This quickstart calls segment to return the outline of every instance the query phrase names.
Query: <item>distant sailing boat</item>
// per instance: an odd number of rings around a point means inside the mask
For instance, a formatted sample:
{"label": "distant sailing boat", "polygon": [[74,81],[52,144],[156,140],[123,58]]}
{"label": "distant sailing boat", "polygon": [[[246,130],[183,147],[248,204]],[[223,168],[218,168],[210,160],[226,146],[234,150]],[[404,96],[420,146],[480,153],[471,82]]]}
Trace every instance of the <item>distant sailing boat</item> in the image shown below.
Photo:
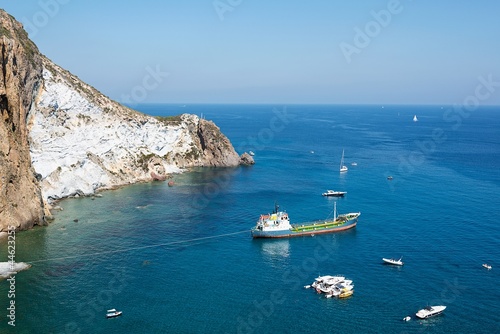
{"label": "distant sailing boat", "polygon": [[414,114],[413,121],[415,122],[419,121],[418,120],[417,116],[415,115]]}
{"label": "distant sailing boat", "polygon": [[342,156],[340,164],[340,172],[346,172],[348,170],[347,166],[344,165],[344,149],[342,155]]}

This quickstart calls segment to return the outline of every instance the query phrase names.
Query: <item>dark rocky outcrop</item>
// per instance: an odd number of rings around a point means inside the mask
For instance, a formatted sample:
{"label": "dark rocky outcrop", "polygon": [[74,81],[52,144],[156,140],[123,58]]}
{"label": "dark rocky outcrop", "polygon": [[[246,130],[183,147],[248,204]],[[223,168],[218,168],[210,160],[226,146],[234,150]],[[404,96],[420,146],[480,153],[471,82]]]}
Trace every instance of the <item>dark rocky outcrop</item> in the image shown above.
{"label": "dark rocky outcrop", "polygon": [[243,165],[251,165],[255,164],[255,162],[252,156],[246,152],[240,156],[240,164]]}

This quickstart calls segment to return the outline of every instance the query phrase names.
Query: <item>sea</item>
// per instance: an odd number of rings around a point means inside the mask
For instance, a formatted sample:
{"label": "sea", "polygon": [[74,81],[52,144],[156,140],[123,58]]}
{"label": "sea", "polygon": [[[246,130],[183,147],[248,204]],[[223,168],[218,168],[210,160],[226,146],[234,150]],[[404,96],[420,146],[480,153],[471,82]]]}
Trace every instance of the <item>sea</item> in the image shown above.
{"label": "sea", "polygon": [[[235,168],[198,168],[171,176],[175,186],[169,187],[166,182],[141,183],[99,193],[103,196],[61,200],[53,223],[15,234],[15,260],[31,263],[32,267],[15,275],[15,296],[8,297],[12,284],[0,281],[0,333],[429,333],[500,333],[500,106],[305,105],[197,105],[147,104],[134,107],[147,114],[164,116],[191,113],[213,121],[231,141],[238,153],[254,151],[255,165]],[[344,232],[286,239],[252,239],[250,231],[261,214],[270,213],[276,206],[288,213],[293,224],[331,217],[335,205],[338,213],[361,212],[356,228]],[[321,275],[342,275],[354,282],[354,295],[345,299],[329,298],[305,287]],[[446,305],[444,314],[422,321],[414,313],[428,305]],[[347,191],[344,198],[329,198],[321,196],[327,189]],[[383,264],[382,258],[402,258],[404,266],[399,267]],[[122,316],[106,320],[106,311],[113,308],[123,312]],[[15,327],[10,324],[8,307],[15,301]],[[1,261],[8,261],[6,241],[1,244]],[[348,172],[338,172],[343,150]],[[483,267],[484,262],[492,266],[491,271]]]}

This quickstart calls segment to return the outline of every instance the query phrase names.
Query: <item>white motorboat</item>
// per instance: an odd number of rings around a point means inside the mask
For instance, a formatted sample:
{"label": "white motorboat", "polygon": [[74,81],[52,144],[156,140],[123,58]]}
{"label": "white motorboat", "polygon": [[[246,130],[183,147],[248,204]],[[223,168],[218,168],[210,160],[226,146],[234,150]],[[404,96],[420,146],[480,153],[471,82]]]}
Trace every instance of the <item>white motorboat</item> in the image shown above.
{"label": "white motorboat", "polygon": [[337,284],[336,283],[336,287],[342,291],[343,292],[353,290],[354,286],[354,285],[348,283],[342,282]]}
{"label": "white motorboat", "polygon": [[413,120],[414,122],[418,122],[418,119],[416,115],[414,115]]}
{"label": "white motorboat", "polygon": [[416,314],[417,317],[423,319],[425,319],[442,313],[446,308],[446,306],[428,306],[423,309],[419,310]]}
{"label": "white motorboat", "polygon": [[107,310],[106,317],[107,318],[112,318],[117,317],[122,315],[122,311],[118,311],[115,309],[109,309],[111,310]]}
{"label": "white motorboat", "polygon": [[407,316],[403,318],[403,321],[410,321],[411,319],[411,317],[409,316]]}
{"label": "white motorboat", "polygon": [[483,267],[489,270],[493,269],[492,268],[492,266],[485,263],[486,264],[482,264]]}
{"label": "white motorboat", "polygon": [[402,260],[402,256],[401,258],[397,260],[392,258],[388,259],[390,258],[382,258],[382,260],[386,263],[394,265],[402,266],[404,263],[400,260]]}
{"label": "white motorboat", "polygon": [[346,280],[343,281],[337,284],[338,285],[352,285],[353,281],[351,280],[346,279]]}
{"label": "white motorboat", "polygon": [[347,192],[341,191],[328,190],[324,193],[322,193],[322,196],[329,196],[340,197],[344,196]]}
{"label": "white motorboat", "polygon": [[325,284],[330,285],[335,285],[344,281],[345,279],[345,277],[341,276],[330,276],[323,280],[323,281]]}
{"label": "white motorboat", "polygon": [[252,156],[256,155],[255,154],[253,151],[249,151],[249,155]]}
{"label": "white motorboat", "polygon": [[327,294],[331,292],[334,288],[334,286],[326,284],[327,283],[319,283],[321,284],[317,285],[316,290],[319,293],[323,293]]}
{"label": "white motorboat", "polygon": [[326,298],[337,297],[341,294],[342,291],[339,289],[334,287],[332,290],[325,294]]}
{"label": "white motorboat", "polygon": [[312,284],[313,287],[315,287],[315,283],[317,284],[325,282],[328,282],[328,284],[332,285],[342,281],[345,280],[345,277],[341,276],[336,276],[327,275],[323,276],[318,276]]}

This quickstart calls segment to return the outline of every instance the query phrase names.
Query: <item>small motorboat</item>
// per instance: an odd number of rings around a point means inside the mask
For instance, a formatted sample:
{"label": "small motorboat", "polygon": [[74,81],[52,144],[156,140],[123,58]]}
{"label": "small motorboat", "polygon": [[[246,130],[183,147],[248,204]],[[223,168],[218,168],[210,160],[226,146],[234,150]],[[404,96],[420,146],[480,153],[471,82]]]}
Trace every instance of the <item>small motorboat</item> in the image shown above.
{"label": "small motorboat", "polygon": [[352,162],[351,165],[353,166],[357,166],[357,162]]}
{"label": "small motorboat", "polygon": [[423,319],[425,319],[442,313],[446,308],[446,306],[428,306],[423,309],[419,310],[416,314],[417,317]]}
{"label": "small motorboat", "polygon": [[352,295],[353,295],[354,291],[355,290],[347,290],[349,291],[344,291],[338,295],[338,298],[346,298]]}
{"label": "small motorboat", "polygon": [[107,318],[112,318],[117,317],[122,315],[122,311],[118,311],[115,309],[109,309],[111,310],[107,310],[106,317]]}
{"label": "small motorboat", "polygon": [[401,266],[404,264],[401,260],[402,260],[402,257],[398,260],[392,258],[388,259],[390,258],[382,258],[382,260],[386,263],[394,265]]}
{"label": "small motorboat", "polygon": [[388,180],[392,180],[394,178],[392,176],[388,176],[387,178]]}
{"label": "small motorboat", "polygon": [[324,196],[329,196],[340,197],[344,196],[347,192],[341,191],[327,190],[326,192],[321,195]]}
{"label": "small motorboat", "polygon": [[339,297],[339,296],[341,293],[340,289],[336,288],[333,288],[332,290],[325,294],[326,298]]}
{"label": "small motorboat", "polygon": [[482,264],[483,267],[489,270],[491,270],[492,266],[485,263],[486,264]]}
{"label": "small motorboat", "polygon": [[403,321],[410,321],[411,319],[411,317],[409,316],[407,316],[403,318]]}
{"label": "small motorboat", "polygon": [[253,151],[249,151],[249,155],[252,156],[256,155],[255,154]]}

